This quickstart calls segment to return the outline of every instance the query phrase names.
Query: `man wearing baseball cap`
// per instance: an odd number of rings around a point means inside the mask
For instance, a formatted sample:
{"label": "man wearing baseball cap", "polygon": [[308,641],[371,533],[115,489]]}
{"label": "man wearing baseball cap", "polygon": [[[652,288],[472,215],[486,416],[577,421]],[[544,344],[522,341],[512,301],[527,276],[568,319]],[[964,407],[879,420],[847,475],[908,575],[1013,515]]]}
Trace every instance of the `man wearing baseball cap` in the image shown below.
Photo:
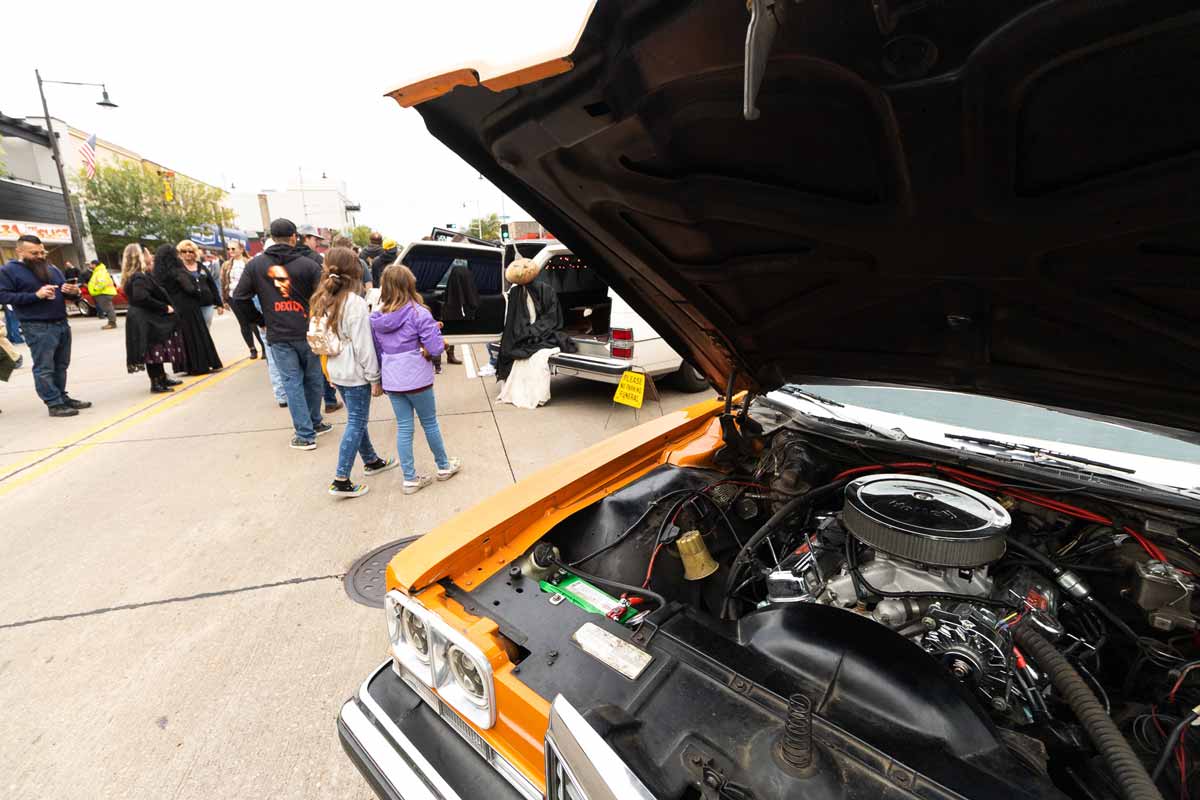
{"label": "man wearing baseball cap", "polygon": [[323,266],[323,255],[316,250],[320,244],[328,240],[321,235],[316,227],[306,223],[298,228],[299,241],[297,245],[297,250],[321,266]]}
{"label": "man wearing baseball cap", "polygon": [[[232,301],[239,318],[261,325],[265,319],[267,341],[284,387],[294,428],[294,435],[290,444],[293,449],[314,450],[317,437],[333,428],[322,420],[322,396],[325,382],[319,357],[313,353],[307,342],[309,301],[320,280],[321,268],[297,247],[297,228],[292,221],[280,217],[270,223],[270,235],[275,244],[249,261],[232,293]],[[261,306],[261,314],[254,304],[256,296]]]}
{"label": "man wearing baseball cap", "polygon": [[[317,228],[306,223],[298,228],[299,241],[295,250],[310,259],[319,265],[323,267],[323,255],[315,250],[321,242],[327,242],[326,238],[320,234]],[[325,379],[323,393],[326,413],[334,413],[343,407],[332,384]]]}

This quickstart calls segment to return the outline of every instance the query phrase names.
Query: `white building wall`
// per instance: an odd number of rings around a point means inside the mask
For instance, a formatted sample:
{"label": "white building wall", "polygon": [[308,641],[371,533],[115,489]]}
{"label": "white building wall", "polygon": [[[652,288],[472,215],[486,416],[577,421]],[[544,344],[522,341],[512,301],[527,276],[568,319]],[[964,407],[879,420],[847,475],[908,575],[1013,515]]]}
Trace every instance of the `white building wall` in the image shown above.
{"label": "white building wall", "polygon": [[4,160],[10,173],[17,179],[59,188],[59,182],[56,169],[49,148],[17,137],[3,137]]}
{"label": "white building wall", "polygon": [[347,211],[346,206],[351,204],[345,195],[344,184],[331,180],[315,185],[293,186],[286,190],[265,190],[260,193],[231,193],[229,198],[242,230],[262,231],[261,214],[259,210],[259,195],[264,194],[267,199],[269,219],[284,217],[291,220],[297,225],[310,224],[318,227],[337,231],[352,227],[356,224],[355,213]]}

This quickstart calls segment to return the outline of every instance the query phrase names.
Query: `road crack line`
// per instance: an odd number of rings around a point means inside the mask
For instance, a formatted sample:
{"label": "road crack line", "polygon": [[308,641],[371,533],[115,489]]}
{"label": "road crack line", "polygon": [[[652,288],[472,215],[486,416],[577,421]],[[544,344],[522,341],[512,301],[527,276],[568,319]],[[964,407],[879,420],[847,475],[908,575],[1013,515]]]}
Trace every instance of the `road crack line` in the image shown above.
{"label": "road crack line", "polygon": [[0,624],[0,630],[12,629],[49,622],[62,621],[107,614],[120,611],[126,611],[178,603],[185,603],[255,591],[327,580],[343,580],[346,573],[294,578],[218,591],[214,591],[141,602],[125,604],[60,615],[48,616]]}

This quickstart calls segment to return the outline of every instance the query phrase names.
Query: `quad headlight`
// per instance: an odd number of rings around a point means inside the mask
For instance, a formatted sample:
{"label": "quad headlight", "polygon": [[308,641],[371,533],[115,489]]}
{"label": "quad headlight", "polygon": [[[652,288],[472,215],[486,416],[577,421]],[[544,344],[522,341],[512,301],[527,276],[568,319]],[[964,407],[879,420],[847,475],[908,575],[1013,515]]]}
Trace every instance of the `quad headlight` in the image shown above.
{"label": "quad headlight", "polygon": [[428,687],[434,689],[443,700],[462,716],[481,728],[491,728],[495,722],[495,693],[492,666],[482,651],[464,635],[412,598],[392,590],[385,597],[385,611],[392,654],[396,662]]}

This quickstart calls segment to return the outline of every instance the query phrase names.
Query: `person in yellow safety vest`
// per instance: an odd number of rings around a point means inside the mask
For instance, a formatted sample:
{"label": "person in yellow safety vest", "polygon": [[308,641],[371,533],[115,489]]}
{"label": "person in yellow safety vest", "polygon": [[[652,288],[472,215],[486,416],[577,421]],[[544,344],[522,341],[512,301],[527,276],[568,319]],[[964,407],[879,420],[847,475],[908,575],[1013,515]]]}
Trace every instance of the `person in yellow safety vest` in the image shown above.
{"label": "person in yellow safety vest", "polygon": [[101,329],[117,329],[116,314],[113,303],[117,290],[116,286],[108,271],[106,265],[101,262],[96,265],[88,282],[87,287],[96,304],[98,315],[109,320]]}

